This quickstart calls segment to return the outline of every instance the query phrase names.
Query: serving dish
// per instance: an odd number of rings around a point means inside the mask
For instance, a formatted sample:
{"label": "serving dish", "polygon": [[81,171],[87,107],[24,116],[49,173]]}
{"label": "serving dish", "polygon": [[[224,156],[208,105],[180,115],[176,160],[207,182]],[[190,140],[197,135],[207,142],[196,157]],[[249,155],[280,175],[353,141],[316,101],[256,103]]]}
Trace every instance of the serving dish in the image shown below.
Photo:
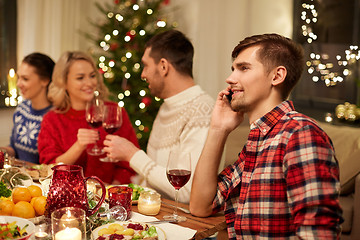
{"label": "serving dish", "polygon": [[[93,231],[91,236],[92,240],[96,240],[99,236],[99,231],[105,228],[107,228],[112,224],[119,224],[123,226],[127,226],[127,224],[132,223],[136,224],[138,223],[142,225],[146,223],[136,222],[126,221],[120,222],[122,221],[116,221],[113,223],[111,223],[103,225],[99,227],[94,230]],[[158,240],[166,240],[166,236],[164,231],[160,228],[154,225],[149,224],[145,224],[149,226],[149,227],[153,226],[155,227],[158,235]],[[129,239],[131,239],[130,237]]]}
{"label": "serving dish", "polygon": [[21,240],[25,240],[29,239],[34,232],[35,230],[35,225],[30,221],[26,219],[18,217],[10,216],[0,216],[0,223],[3,224],[8,224],[14,222],[16,222],[16,226],[17,224],[20,228],[21,230],[24,226],[28,225],[26,228],[27,235],[25,236],[14,238],[7,238],[10,239]]}

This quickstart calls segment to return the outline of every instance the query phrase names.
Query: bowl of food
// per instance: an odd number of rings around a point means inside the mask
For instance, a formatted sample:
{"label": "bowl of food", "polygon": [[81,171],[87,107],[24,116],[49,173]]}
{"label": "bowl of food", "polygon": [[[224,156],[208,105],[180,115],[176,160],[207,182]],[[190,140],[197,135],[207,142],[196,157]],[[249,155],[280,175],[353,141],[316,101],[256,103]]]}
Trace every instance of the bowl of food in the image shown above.
{"label": "bowl of food", "polygon": [[8,239],[21,240],[25,240],[29,239],[34,232],[35,230],[35,225],[30,221],[26,219],[18,217],[10,216],[0,216],[0,239]]}

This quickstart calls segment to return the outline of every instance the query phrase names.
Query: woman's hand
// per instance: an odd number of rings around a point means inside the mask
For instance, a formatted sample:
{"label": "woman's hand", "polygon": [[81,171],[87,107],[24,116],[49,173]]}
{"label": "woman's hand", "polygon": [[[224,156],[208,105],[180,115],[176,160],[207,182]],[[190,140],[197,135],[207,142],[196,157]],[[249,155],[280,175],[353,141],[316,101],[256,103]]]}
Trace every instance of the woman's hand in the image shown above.
{"label": "woman's hand", "polygon": [[99,134],[97,130],[80,128],[78,131],[77,137],[77,141],[79,145],[82,149],[86,149],[87,145],[97,143],[95,142],[99,140]]}

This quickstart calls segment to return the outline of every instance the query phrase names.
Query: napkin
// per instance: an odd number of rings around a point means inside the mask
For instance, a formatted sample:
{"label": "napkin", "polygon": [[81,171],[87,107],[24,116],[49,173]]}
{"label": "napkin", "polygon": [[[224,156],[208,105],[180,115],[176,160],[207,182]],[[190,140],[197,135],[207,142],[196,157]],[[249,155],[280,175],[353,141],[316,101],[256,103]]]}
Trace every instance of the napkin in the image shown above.
{"label": "napkin", "polygon": [[[164,231],[166,236],[166,240],[177,240],[188,239],[192,238],[195,234],[196,232],[197,231],[189,228],[183,227],[179,225],[171,223],[162,223],[160,224],[153,224],[158,227]],[[132,212],[132,215],[130,219],[131,221],[138,222],[153,221],[160,220],[155,217],[147,216],[136,212]]]}

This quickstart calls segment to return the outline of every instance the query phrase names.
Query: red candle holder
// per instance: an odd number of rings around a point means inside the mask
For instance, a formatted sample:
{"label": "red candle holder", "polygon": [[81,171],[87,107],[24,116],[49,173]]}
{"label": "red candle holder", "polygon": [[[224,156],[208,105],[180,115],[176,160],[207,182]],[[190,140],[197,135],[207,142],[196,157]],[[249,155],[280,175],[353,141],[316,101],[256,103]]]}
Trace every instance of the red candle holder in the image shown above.
{"label": "red candle holder", "polygon": [[127,212],[127,221],[131,216],[132,196],[133,189],[129,187],[123,186],[115,186],[108,189],[109,201],[109,207],[111,208],[115,206],[119,205],[125,208]]}

